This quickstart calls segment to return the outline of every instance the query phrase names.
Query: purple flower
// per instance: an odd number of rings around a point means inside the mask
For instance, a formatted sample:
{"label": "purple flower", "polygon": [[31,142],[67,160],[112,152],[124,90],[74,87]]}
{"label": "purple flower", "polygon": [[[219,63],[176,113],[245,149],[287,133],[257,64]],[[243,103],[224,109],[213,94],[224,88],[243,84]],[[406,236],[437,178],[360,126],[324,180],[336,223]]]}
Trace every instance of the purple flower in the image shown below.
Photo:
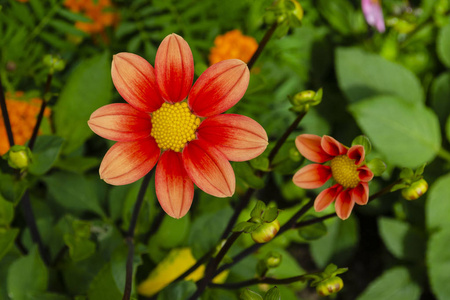
{"label": "purple flower", "polygon": [[366,20],[368,24],[374,27],[381,33],[385,31],[385,27],[383,15],[380,0],[361,0],[362,10],[364,14]]}

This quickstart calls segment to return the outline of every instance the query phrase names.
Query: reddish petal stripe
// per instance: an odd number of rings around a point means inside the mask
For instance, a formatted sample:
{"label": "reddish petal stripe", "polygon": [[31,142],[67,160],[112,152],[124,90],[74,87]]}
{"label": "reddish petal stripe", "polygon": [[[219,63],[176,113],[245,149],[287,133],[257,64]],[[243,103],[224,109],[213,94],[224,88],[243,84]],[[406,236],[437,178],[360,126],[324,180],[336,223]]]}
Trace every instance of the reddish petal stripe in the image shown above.
{"label": "reddish petal stripe", "polygon": [[361,205],[365,205],[368,203],[369,193],[369,188],[367,183],[365,182],[360,182],[357,187],[355,187],[352,191],[352,198],[357,204]]}
{"label": "reddish petal stripe", "polygon": [[182,156],[185,168],[189,176],[196,185],[205,192],[217,197],[230,197],[234,194],[235,188],[235,176],[232,168],[225,156],[210,144],[201,140],[195,140],[186,145],[182,153]]}
{"label": "reddish petal stripe", "polygon": [[88,124],[92,131],[104,138],[116,141],[132,141],[144,138],[150,136],[152,126],[151,117],[147,114],[133,108],[131,105],[123,103],[118,103],[116,104],[111,104],[101,107],[91,114]]}
{"label": "reddish petal stripe", "polygon": [[199,140],[204,140],[213,145],[224,154],[227,159],[233,161],[244,161],[252,159],[264,152],[268,144],[268,138],[264,128],[252,119],[241,115],[229,114],[222,114],[206,118],[200,125],[197,131],[197,136]]}
{"label": "reddish petal stripe", "polygon": [[243,61],[236,59],[228,59],[215,64],[207,69],[198,79],[189,94],[188,102],[192,110],[197,116],[204,117],[215,115],[224,112],[236,104],[242,98],[246,91],[249,83],[250,73],[247,66]]}
{"label": "reddish petal stripe", "polygon": [[330,179],[332,175],[330,167],[318,164],[311,164],[304,167],[297,171],[293,178],[293,182],[298,186],[305,189],[312,189],[320,187],[324,184]]}
{"label": "reddish petal stripe", "polygon": [[118,142],[109,149],[104,158],[100,166],[100,177],[106,182],[113,185],[125,185],[136,181],[146,175],[154,166],[159,158],[160,150],[153,138],[152,138],[129,142]]}
{"label": "reddish petal stripe", "polygon": [[314,208],[316,212],[319,212],[327,208],[336,198],[338,194],[342,191],[343,187],[339,184],[335,184],[335,185],[322,191],[316,198],[314,204]]}
{"label": "reddish petal stripe", "polygon": [[310,134],[303,134],[296,137],[295,143],[298,150],[304,157],[311,161],[318,163],[323,163],[332,159],[334,156],[329,155],[323,150],[321,146],[321,142],[322,138],[316,135]]}
{"label": "reddish petal stripe", "polygon": [[366,166],[365,165],[360,167],[356,170],[360,173],[358,175],[360,180],[364,182],[368,182],[373,179],[374,175],[372,171]]}
{"label": "reddish petal stripe", "polygon": [[356,165],[359,165],[364,161],[365,157],[365,151],[363,146],[361,145],[356,145],[354,146],[353,146],[348,150],[347,155],[350,159],[354,159]]}
{"label": "reddish petal stripe", "polygon": [[355,203],[351,196],[352,189],[347,189],[343,191],[337,196],[337,198],[335,203],[335,207],[336,213],[337,215],[340,219],[345,220],[349,217],[351,213]]}
{"label": "reddish petal stripe", "polygon": [[170,150],[163,153],[159,161],[156,169],[155,180],[156,194],[159,202],[164,211],[173,218],[181,218],[188,212],[191,206],[194,194],[194,187],[193,183],[186,172],[182,160],[181,154]]}
{"label": "reddish petal stripe", "polygon": [[160,96],[156,81],[154,70],[150,63],[140,56],[130,53],[117,53],[113,58],[111,73],[113,82],[118,92],[127,102],[140,111],[148,113],[157,110],[161,106],[164,101]]}
{"label": "reddish petal stripe", "polygon": [[321,146],[324,151],[328,154],[332,156],[337,156],[342,155],[347,153],[347,150],[344,145],[343,145],[333,138],[329,136],[324,135],[321,140]]}
{"label": "reddish petal stripe", "polygon": [[194,63],[191,50],[187,42],[180,36],[176,34],[170,34],[162,41],[157,51],[155,62],[156,77],[161,95],[167,101],[173,103],[184,100],[187,96],[192,86],[194,75]]}

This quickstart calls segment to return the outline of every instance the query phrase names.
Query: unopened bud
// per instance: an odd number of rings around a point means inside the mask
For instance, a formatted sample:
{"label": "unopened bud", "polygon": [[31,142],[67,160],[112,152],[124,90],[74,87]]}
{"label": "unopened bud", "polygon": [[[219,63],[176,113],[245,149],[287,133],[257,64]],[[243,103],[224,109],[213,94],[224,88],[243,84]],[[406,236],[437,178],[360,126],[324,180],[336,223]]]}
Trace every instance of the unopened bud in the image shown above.
{"label": "unopened bud", "polygon": [[317,285],[316,288],[317,293],[321,296],[328,296],[332,294],[334,294],[338,292],[342,289],[344,285],[342,279],[339,277],[335,276],[324,280]]}
{"label": "unopened bud", "polygon": [[264,223],[260,226],[254,231],[251,234],[252,239],[257,243],[265,243],[271,240],[275,237],[278,232],[280,228],[280,224],[278,220],[276,218],[275,220],[269,223]]}
{"label": "unopened bud", "polygon": [[277,252],[271,251],[266,255],[265,260],[264,260],[267,267],[270,268],[275,268],[279,266],[282,260],[282,256],[281,254]]}
{"label": "unopened bud", "polygon": [[7,160],[9,165],[10,166],[15,169],[19,169],[22,170],[28,167],[31,161],[31,152],[28,147],[18,145],[14,145],[4,156],[3,154],[3,158]]}
{"label": "unopened bud", "polygon": [[53,55],[45,55],[43,59],[44,64],[48,67],[50,68],[50,72],[52,73],[55,71],[62,71],[65,67],[65,61],[60,58]]}
{"label": "unopened bud", "polygon": [[409,200],[413,200],[417,199],[428,191],[428,184],[423,178],[411,184],[409,187],[402,189],[402,195],[404,199]]}

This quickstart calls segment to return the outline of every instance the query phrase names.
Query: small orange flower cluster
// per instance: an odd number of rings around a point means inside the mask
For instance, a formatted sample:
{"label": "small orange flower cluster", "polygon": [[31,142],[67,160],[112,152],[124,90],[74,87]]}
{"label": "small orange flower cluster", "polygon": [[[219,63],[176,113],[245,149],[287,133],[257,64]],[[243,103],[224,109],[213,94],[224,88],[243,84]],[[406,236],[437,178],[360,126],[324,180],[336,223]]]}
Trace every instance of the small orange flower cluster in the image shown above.
{"label": "small orange flower cluster", "polygon": [[214,41],[215,46],[210,50],[209,60],[211,65],[226,59],[231,59],[236,58],[248,63],[254,53],[258,47],[258,43],[256,41],[253,37],[243,35],[240,30],[236,29],[228,32],[223,35],[217,36]]}
{"label": "small orange flower cluster", "polygon": [[[12,97],[9,95],[6,96],[6,104],[14,138],[15,145],[24,145],[26,141],[30,138],[36,122],[36,118],[39,112],[42,100],[38,98],[33,98],[26,101],[24,100],[18,100],[23,96],[23,92],[18,92]],[[10,147],[4,122],[2,115],[0,115],[0,155],[6,154]],[[46,108],[44,114],[45,118],[50,116],[50,109]]]}
{"label": "small orange flower cluster", "polygon": [[92,20],[92,22],[76,22],[75,26],[84,32],[92,34],[101,33],[104,31],[105,27],[111,26],[116,24],[118,20],[118,14],[112,11],[112,5],[110,0],[65,0],[64,5],[72,11],[76,13],[81,13],[83,14]]}

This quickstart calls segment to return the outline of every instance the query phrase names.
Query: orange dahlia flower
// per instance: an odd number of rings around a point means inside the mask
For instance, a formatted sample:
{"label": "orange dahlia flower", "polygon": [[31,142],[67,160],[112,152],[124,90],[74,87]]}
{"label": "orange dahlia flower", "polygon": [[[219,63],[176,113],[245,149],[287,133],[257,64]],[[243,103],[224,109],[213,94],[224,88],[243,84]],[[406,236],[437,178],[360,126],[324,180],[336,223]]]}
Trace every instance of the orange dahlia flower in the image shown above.
{"label": "orange dahlia flower", "polygon": [[235,190],[235,175],[229,161],[243,161],[251,159],[262,153],[268,145],[266,131],[255,121],[247,117],[234,114],[221,114],[237,103],[245,93],[249,82],[249,70],[245,63],[237,59],[223,61],[208,68],[192,86],[194,75],[194,65],[192,53],[188,44],[183,38],[175,34],[171,34],[164,39],[157,50],[154,69],[143,57],[129,53],[120,53],[114,56],[112,66],[112,80],[119,93],[128,103],[106,105],[95,111],[88,122],[91,129],[100,136],[117,142],[106,154],[100,166],[100,177],[108,183],[115,185],[129,184],[144,176],[158,163],[155,176],[157,197],[164,211],[172,217],[179,218],[187,213],[192,203],[194,191],[194,182],[202,191],[217,197],[231,197]]}
{"label": "orange dahlia flower", "polygon": [[226,59],[239,59],[247,63],[251,58],[258,47],[258,43],[253,37],[247,36],[242,34],[241,31],[236,29],[228,32],[223,35],[220,35],[215,38],[214,43],[215,46],[210,50],[209,60],[211,65]]}
{"label": "orange dahlia flower", "polygon": [[305,189],[311,189],[318,188],[325,184],[331,177],[337,183],[322,191],[316,198],[314,204],[315,210],[319,212],[325,209],[336,199],[335,207],[338,217],[344,220],[349,217],[355,204],[364,205],[368,203],[369,193],[368,183],[374,176],[372,172],[365,164],[365,153],[363,145],[357,145],[353,146],[349,149],[331,137],[326,135],[322,137],[310,134],[302,134],[296,138],[296,145],[300,153],[307,159],[320,164],[310,164],[300,169],[293,177],[293,182],[298,186]]}

